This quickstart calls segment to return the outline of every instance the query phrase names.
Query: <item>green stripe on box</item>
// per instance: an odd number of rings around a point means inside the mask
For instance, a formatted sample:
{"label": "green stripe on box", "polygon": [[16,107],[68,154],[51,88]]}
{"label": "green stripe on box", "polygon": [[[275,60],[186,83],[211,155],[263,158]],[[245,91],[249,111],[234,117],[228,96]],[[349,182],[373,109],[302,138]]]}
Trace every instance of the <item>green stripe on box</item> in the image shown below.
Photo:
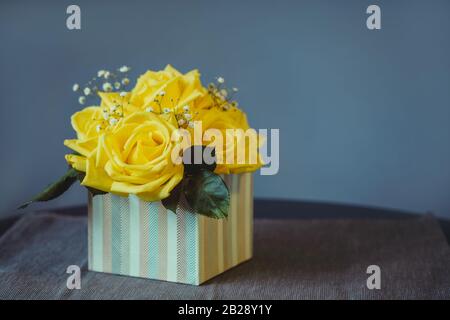
{"label": "green stripe on box", "polygon": [[93,247],[92,258],[93,258],[92,265],[92,269],[96,271],[103,271],[103,200],[102,196],[93,196],[92,203],[92,243]]}
{"label": "green stripe on box", "polygon": [[197,262],[198,260],[198,248],[199,248],[197,232],[198,226],[198,220],[195,214],[190,212],[185,212],[186,233],[185,242],[186,250],[186,282],[192,284],[196,284],[199,282]]}
{"label": "green stripe on box", "polygon": [[186,263],[187,265],[186,256],[187,256],[186,251],[186,224],[185,213],[177,209],[177,215],[176,213],[177,222],[177,282],[185,282],[187,277],[186,272]]}
{"label": "green stripe on box", "polygon": [[162,214],[167,216],[167,281],[172,281],[177,282],[177,216],[171,211],[163,209]]}
{"label": "green stripe on box", "polygon": [[129,225],[129,242],[129,274],[132,276],[139,276],[140,256],[140,202],[139,198],[135,195],[130,195],[128,199],[129,199],[129,213],[130,218]]}
{"label": "green stripe on box", "polygon": [[155,202],[158,207],[158,257],[159,261],[158,270],[158,278],[162,280],[167,280],[168,268],[167,262],[168,260],[167,256],[168,250],[168,224],[167,213],[165,209],[160,202]]}

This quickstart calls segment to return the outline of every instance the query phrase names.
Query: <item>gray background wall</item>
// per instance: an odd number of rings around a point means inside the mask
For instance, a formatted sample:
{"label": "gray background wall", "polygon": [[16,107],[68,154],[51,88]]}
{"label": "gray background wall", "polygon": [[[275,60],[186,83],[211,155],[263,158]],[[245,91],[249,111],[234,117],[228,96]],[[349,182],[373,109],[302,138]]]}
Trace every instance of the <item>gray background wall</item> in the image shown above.
{"label": "gray background wall", "polygon": [[[364,1],[72,1],[0,1],[0,133],[2,145],[0,156],[0,213],[6,213],[64,172],[65,168],[63,139],[74,136],[68,117],[79,108],[71,88],[72,83],[82,81],[101,68],[114,68],[126,63],[133,67],[133,77],[150,68],[159,69],[169,62],[184,72],[196,67],[201,70],[205,81],[219,75],[240,88],[239,100],[255,128],[281,128],[280,172],[277,176],[255,178],[255,196],[338,202],[395,208],[417,212],[432,211],[442,216],[450,216],[450,18],[449,0],[417,1]],[[85,190],[74,186],[63,198],[34,208],[72,205],[85,202]],[[73,3],[80,5],[82,12],[82,31],[68,31],[65,25],[66,7]],[[382,31],[369,31],[365,25],[368,4],[379,4],[382,10]]]}

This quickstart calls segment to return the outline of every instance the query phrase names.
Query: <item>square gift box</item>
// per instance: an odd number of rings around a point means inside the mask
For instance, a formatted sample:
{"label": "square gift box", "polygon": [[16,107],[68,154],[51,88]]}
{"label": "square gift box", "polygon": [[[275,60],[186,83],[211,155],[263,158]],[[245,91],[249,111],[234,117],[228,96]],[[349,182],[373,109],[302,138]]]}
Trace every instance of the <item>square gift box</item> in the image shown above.
{"label": "square gift box", "polygon": [[89,270],[124,275],[198,285],[235,266],[251,258],[253,249],[253,173],[222,175],[230,191],[230,207],[228,217],[224,219],[214,219],[192,212],[182,195],[182,197],[175,213],[165,208],[161,202],[148,202],[140,200],[136,195],[121,197],[113,194],[95,195],[89,194],[88,217],[88,234]]}

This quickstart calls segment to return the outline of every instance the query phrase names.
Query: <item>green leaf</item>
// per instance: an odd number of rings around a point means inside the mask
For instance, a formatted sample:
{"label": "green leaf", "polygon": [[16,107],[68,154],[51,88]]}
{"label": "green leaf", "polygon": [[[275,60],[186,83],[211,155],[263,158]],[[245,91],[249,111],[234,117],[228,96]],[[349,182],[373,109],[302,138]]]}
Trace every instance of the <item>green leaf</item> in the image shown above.
{"label": "green leaf", "polygon": [[197,173],[203,170],[208,170],[212,172],[216,169],[216,161],[215,150],[214,148],[201,145],[195,145],[185,150],[183,154],[183,162],[186,174],[189,175]]}
{"label": "green leaf", "polygon": [[78,176],[78,172],[74,169],[70,168],[65,175],[61,177],[58,181],[50,185],[40,193],[27,202],[21,205],[19,209],[25,208],[30,204],[34,202],[41,201],[47,201],[56,198],[62,194],[77,180]]}
{"label": "green leaf", "polygon": [[200,170],[200,171],[186,178],[186,184],[184,189],[184,193],[187,201],[191,207],[195,212],[209,217],[218,219],[228,217],[230,197],[228,188],[220,176],[208,170]]}
{"label": "green leaf", "polygon": [[162,200],[162,203],[166,209],[170,210],[174,213],[176,213],[176,209],[178,205],[180,199],[181,193],[183,189],[183,185],[184,181],[181,181],[170,193],[169,197]]}

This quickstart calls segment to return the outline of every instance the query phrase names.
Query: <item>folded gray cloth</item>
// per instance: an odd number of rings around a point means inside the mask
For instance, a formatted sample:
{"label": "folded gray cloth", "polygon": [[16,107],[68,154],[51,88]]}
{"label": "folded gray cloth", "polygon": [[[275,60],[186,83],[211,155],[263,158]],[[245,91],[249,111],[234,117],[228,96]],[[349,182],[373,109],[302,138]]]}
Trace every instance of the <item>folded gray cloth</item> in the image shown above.
{"label": "folded gray cloth", "polygon": [[[98,273],[87,271],[87,231],[86,218],[79,216],[68,216],[51,213],[25,214],[0,237],[0,298],[5,299],[450,299],[450,251],[445,238],[436,220],[431,216],[394,220],[337,219],[323,220],[255,220],[254,258],[198,287],[173,283]],[[69,290],[66,286],[67,277],[66,270],[69,265],[79,265],[82,271],[81,289]],[[369,290],[365,283],[369,276],[366,272],[368,265],[378,265],[381,270],[381,290]]]}

